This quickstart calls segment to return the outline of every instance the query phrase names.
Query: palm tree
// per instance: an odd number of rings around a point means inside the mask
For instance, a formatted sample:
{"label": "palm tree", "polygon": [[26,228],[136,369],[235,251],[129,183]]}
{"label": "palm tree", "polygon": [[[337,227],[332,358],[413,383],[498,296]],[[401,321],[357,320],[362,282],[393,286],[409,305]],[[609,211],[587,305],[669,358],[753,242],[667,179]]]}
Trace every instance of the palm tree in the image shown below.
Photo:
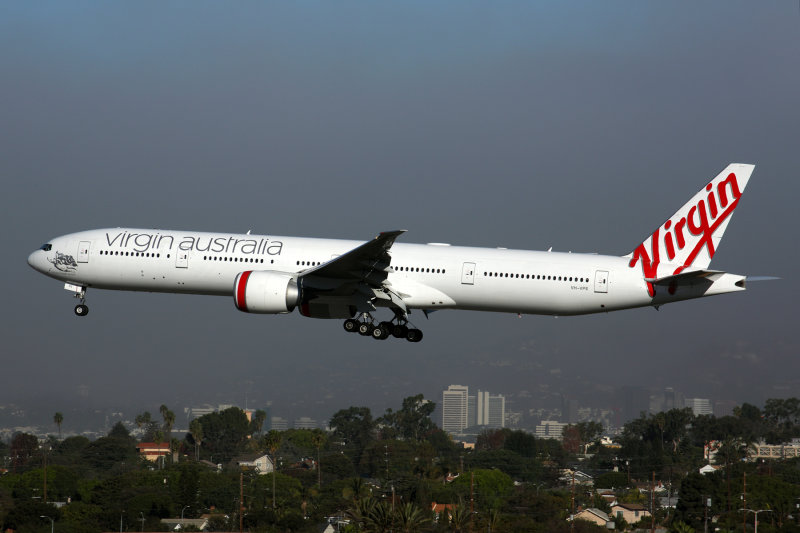
{"label": "palm tree", "polygon": [[396,512],[397,525],[403,532],[407,533],[419,531],[419,530],[423,525],[431,520],[418,506],[412,503],[407,503],[399,507]]}
{"label": "palm tree", "polygon": [[140,430],[143,426],[145,428],[145,432],[142,436],[142,441],[153,437],[151,429],[152,429],[152,419],[151,414],[147,411],[143,412],[143,413],[136,415],[135,420],[136,425]]}
{"label": "palm tree", "polygon": [[167,408],[167,406],[162,404],[160,408],[160,412],[163,418],[164,422],[164,434],[166,439],[169,444],[170,452],[174,451],[173,450],[173,445],[171,436],[172,428],[174,424],[175,420],[175,415],[172,411]]}
{"label": "palm tree", "polygon": [[272,508],[276,510],[276,488],[275,486],[277,470],[277,463],[275,455],[278,449],[280,448],[282,440],[282,434],[276,430],[271,430],[265,438],[266,445],[270,453],[270,457],[273,466],[272,479]]}
{"label": "palm tree", "polygon": [[189,430],[191,434],[194,441],[195,449],[195,461],[199,460],[199,450],[200,446],[203,436],[203,430],[202,425],[199,419],[195,418],[191,422],[189,426]]}
{"label": "palm tree", "polygon": [[351,520],[358,530],[366,529],[368,517],[373,513],[373,509],[377,504],[376,500],[371,497],[360,499],[354,500],[352,507],[345,512],[346,516]]}
{"label": "palm tree", "polygon": [[500,520],[500,514],[497,509],[491,509],[487,514],[485,519],[485,523],[487,527],[487,531],[490,532],[497,531],[499,526]]}
{"label": "palm tree", "polygon": [[318,482],[318,488],[321,488],[321,473],[320,450],[321,446],[325,443],[325,435],[320,431],[315,431],[312,436],[311,440],[313,445],[317,448],[317,460]]}
{"label": "palm tree", "polygon": [[460,533],[465,529],[470,519],[470,511],[461,503],[449,510],[450,527],[453,532]]}
{"label": "palm tree", "polygon": [[175,413],[168,409],[166,405],[161,405],[160,410],[164,423],[165,434],[169,437],[173,426],[175,421]]}
{"label": "palm tree", "polygon": [[141,414],[135,416],[135,422],[138,428],[142,428],[142,427],[151,423],[151,415],[147,410]]}
{"label": "palm tree", "polygon": [[348,479],[348,484],[343,491],[343,497],[353,499],[354,504],[358,504],[359,500],[361,499],[361,495],[365,488],[365,485],[362,478],[358,477]]}
{"label": "palm tree", "polygon": [[695,533],[695,529],[685,523],[681,521],[676,521],[672,526],[672,531],[676,533]]}
{"label": "palm tree", "polygon": [[61,426],[63,422],[63,414],[60,412],[56,412],[54,415],[53,420],[56,425],[57,425],[58,429],[59,437],[59,441],[61,438]]}
{"label": "palm tree", "polygon": [[161,430],[155,431],[154,441],[157,445],[159,452],[158,458],[160,461],[161,469],[164,465],[164,458],[161,454],[161,444],[164,440],[164,434]]}
{"label": "palm tree", "polygon": [[369,513],[364,517],[365,521],[366,529],[378,533],[384,533],[388,531],[392,528],[394,521],[394,517],[391,506],[388,502],[381,502],[374,505]]}
{"label": "palm tree", "polygon": [[262,433],[262,429],[264,424],[266,420],[266,412],[263,410],[256,410],[253,416],[252,423],[253,433],[256,433],[260,436]]}

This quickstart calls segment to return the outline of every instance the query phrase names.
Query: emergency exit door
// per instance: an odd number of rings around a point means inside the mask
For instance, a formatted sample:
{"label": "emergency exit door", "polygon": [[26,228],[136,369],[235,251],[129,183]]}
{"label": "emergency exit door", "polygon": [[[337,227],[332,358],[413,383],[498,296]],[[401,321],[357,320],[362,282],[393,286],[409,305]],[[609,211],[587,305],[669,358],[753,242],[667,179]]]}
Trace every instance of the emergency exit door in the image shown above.
{"label": "emergency exit door", "polygon": [[474,285],[475,267],[475,263],[464,263],[462,270],[462,284]]}
{"label": "emergency exit door", "polygon": [[92,243],[89,241],[80,241],[78,251],[78,255],[77,262],[82,263],[87,263],[89,260],[90,244]]}
{"label": "emergency exit door", "polygon": [[608,293],[608,271],[596,271],[595,276],[595,293]]}

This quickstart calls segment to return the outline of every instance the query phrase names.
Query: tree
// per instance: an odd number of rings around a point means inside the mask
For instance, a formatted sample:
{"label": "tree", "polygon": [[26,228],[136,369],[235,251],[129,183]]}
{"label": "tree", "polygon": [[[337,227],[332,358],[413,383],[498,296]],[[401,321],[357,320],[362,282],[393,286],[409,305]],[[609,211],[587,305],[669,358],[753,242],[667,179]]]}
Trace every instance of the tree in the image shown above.
{"label": "tree", "polygon": [[200,447],[203,437],[203,430],[202,423],[199,419],[195,418],[190,422],[189,429],[194,445],[195,451],[195,460],[199,460],[199,451]]}
{"label": "tree", "polygon": [[152,419],[151,418],[151,414],[147,411],[142,413],[135,416],[135,422],[138,428],[141,428],[151,423]]}
{"label": "tree", "polygon": [[90,443],[82,449],[81,453],[83,462],[98,475],[113,475],[115,469],[131,468],[137,463],[137,454],[135,441],[121,422],[117,422],[106,437],[102,437]]}
{"label": "tree", "polygon": [[282,440],[282,436],[280,432],[275,430],[270,430],[270,431],[265,438],[265,443],[270,454],[270,459],[273,463],[272,482],[273,480],[272,493],[272,505],[273,511],[276,507],[276,494],[275,483],[277,468],[276,452],[280,447]]}
{"label": "tree", "polygon": [[685,523],[681,521],[676,521],[672,526],[671,531],[675,533],[695,533],[695,529]]}
{"label": "tree", "polygon": [[[353,491],[354,497],[352,506],[346,511],[346,515],[356,526],[360,530],[365,529],[370,516],[373,512],[373,510],[377,503],[375,499],[371,497],[362,499],[358,495],[361,490]],[[353,478],[360,480],[360,478]]]}
{"label": "tree", "polygon": [[326,443],[326,437],[324,433],[320,431],[315,431],[312,437],[312,444],[316,447],[317,453],[317,462],[318,484],[318,488],[321,488],[321,464],[320,449],[322,445]]}
{"label": "tree", "polygon": [[61,438],[61,428],[63,421],[64,418],[62,413],[57,411],[54,415],[53,420],[56,425],[57,425],[58,429],[59,437],[59,441]]}
{"label": "tree", "polygon": [[164,422],[163,427],[164,436],[165,440],[169,443],[171,452],[173,450],[172,435],[171,436],[173,426],[175,421],[175,413],[168,409],[166,405],[162,404],[160,407],[160,412],[162,416]]}
{"label": "tree", "polygon": [[478,435],[475,447],[476,450],[499,450],[504,448],[506,439],[510,433],[510,429],[485,429]]}
{"label": "tree", "polygon": [[476,498],[477,506],[484,511],[499,508],[502,503],[509,495],[513,488],[513,481],[510,476],[499,470],[493,469],[475,469],[472,473],[459,476],[451,485],[455,488],[461,487],[468,494],[471,485],[473,485]]}
{"label": "tree", "polygon": [[579,422],[576,426],[579,433],[581,444],[584,448],[583,453],[587,452],[588,445],[593,443],[603,434],[603,427],[601,423],[594,421],[588,421],[584,422]]}
{"label": "tree", "polygon": [[249,431],[249,423],[244,412],[239,407],[232,407],[219,412],[206,414],[197,419],[202,426],[203,439],[202,441],[201,456],[211,456],[214,463],[227,463],[236,455],[241,452],[248,439]]}
{"label": "tree", "polygon": [[375,423],[368,407],[350,407],[350,408],[338,411],[333,415],[330,421],[330,425],[333,429],[333,438],[341,441],[353,454],[353,463],[356,465],[360,464],[362,455],[368,444],[374,440],[374,435]]}
{"label": "tree", "polygon": [[579,429],[573,425],[569,425],[562,430],[562,442],[565,450],[571,454],[577,454],[579,451],[582,444]]}
{"label": "tree", "polygon": [[43,520],[40,516],[48,516],[58,522],[60,514],[59,510],[48,504],[31,500],[22,501],[9,511],[4,520],[2,526],[2,531],[43,531]]}
{"label": "tree", "polygon": [[427,516],[415,503],[408,503],[399,506],[396,512],[397,525],[402,531],[407,533],[419,531],[420,528],[426,523],[430,521],[430,516]]}
{"label": "tree", "polygon": [[366,529],[378,533],[383,533],[391,530],[394,520],[391,505],[387,502],[379,502],[372,506],[366,516],[364,517]]}
{"label": "tree", "polygon": [[460,533],[466,529],[470,519],[470,511],[462,501],[458,505],[448,510],[449,518],[449,524],[450,528],[453,532]]}
{"label": "tree", "polygon": [[251,425],[251,435],[261,435],[262,429],[264,424],[266,420],[266,411],[258,409],[260,410],[256,410],[252,418]]}
{"label": "tree", "polygon": [[39,446],[38,439],[33,435],[25,433],[17,433],[12,439],[9,453],[11,458],[11,462],[14,472],[29,465],[34,457],[38,456],[39,452]]}
{"label": "tree", "polygon": [[404,398],[400,411],[395,412],[388,408],[384,415],[377,420],[378,424],[382,426],[383,438],[395,438],[408,440],[419,441],[436,428],[430,416],[435,409],[435,403],[424,399],[422,394]]}
{"label": "tree", "polygon": [[628,486],[628,481],[626,473],[622,472],[615,472],[606,472],[595,477],[594,482],[594,486],[598,488],[619,489]]}
{"label": "tree", "polygon": [[155,441],[156,433],[159,431],[157,423],[152,419],[152,415],[147,411],[137,415],[134,420],[138,429],[144,428],[144,432],[141,438],[142,442],[148,442]]}

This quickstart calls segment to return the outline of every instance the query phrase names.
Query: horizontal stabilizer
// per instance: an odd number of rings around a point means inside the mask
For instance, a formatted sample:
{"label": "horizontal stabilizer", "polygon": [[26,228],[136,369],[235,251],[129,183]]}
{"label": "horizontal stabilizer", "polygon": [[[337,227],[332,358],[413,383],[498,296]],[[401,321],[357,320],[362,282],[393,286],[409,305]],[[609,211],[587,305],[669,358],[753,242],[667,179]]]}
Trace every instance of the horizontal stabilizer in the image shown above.
{"label": "horizontal stabilizer", "polygon": [[746,281],[750,282],[751,281],[765,281],[780,280],[781,278],[773,276],[746,276]]}
{"label": "horizontal stabilizer", "polygon": [[688,283],[694,281],[702,279],[707,279],[712,281],[726,273],[721,271],[703,270],[692,270],[694,271],[683,272],[679,274],[657,278],[644,279],[648,282],[657,285],[670,285],[676,283],[680,284],[682,282]]}

